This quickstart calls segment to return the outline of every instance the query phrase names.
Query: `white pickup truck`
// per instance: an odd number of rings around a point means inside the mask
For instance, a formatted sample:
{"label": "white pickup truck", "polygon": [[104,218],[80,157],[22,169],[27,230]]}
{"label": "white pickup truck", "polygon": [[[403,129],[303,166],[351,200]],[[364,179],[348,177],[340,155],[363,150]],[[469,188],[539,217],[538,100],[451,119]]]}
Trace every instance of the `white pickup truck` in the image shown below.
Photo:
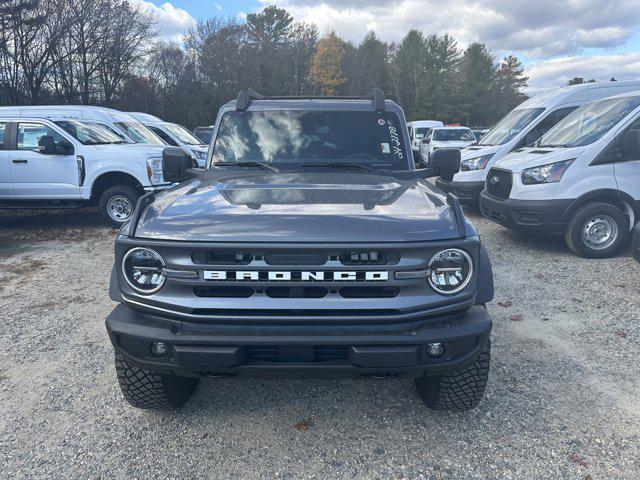
{"label": "white pickup truck", "polygon": [[13,107],[0,108],[0,208],[66,208],[92,205],[98,205],[101,212],[111,225],[118,227],[128,220],[132,214],[138,198],[147,191],[161,190],[170,186],[163,178],[162,165],[163,146],[143,144],[130,144],[112,130],[100,123],[59,116],[34,116],[27,107],[22,111]]}

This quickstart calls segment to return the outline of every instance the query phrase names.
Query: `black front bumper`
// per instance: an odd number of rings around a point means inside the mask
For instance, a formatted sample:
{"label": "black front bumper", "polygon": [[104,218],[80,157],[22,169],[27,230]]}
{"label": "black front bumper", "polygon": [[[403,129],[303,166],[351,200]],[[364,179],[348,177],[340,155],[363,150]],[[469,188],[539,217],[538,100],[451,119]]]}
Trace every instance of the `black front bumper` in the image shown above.
{"label": "black front bumper", "polygon": [[[465,367],[474,361],[489,339],[493,322],[483,306],[474,306],[462,313],[446,317],[385,326],[351,325],[342,327],[309,325],[230,326],[201,323],[188,323],[143,314],[121,304],[116,307],[107,318],[106,325],[113,347],[133,364],[155,371],[185,376],[200,375],[300,376],[304,377],[329,376],[392,375],[399,374],[412,376],[439,375]],[[445,353],[439,358],[430,358],[424,349],[428,342],[443,342]],[[151,354],[151,342],[163,342],[169,345],[169,353],[162,358]]]}
{"label": "black front bumper", "polygon": [[434,183],[438,188],[446,193],[452,193],[459,199],[461,203],[470,204],[477,203],[480,195],[485,185],[484,181],[463,182],[453,181],[448,181],[444,180],[439,176]]}
{"label": "black front bumper", "polygon": [[480,196],[480,209],[483,216],[512,230],[526,233],[559,234],[564,232],[566,225],[565,215],[573,201],[565,199],[557,200],[528,200],[508,199],[504,200],[493,197],[483,191]]}

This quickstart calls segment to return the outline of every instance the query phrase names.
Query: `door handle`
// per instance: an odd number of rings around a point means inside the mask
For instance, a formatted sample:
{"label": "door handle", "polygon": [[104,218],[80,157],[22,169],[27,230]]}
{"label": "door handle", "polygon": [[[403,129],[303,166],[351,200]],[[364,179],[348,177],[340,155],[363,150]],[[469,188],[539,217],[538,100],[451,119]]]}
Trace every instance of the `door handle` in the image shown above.
{"label": "door handle", "polygon": [[12,162],[16,164],[23,164],[28,163],[28,160],[24,159],[14,159]]}

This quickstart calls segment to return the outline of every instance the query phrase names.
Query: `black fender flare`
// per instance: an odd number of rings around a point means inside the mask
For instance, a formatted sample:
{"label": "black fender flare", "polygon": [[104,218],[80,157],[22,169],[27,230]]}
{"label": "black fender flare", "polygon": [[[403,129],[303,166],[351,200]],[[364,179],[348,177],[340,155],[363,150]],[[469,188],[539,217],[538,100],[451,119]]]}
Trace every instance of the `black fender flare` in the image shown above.
{"label": "black fender flare", "polygon": [[[636,200],[627,193],[616,189],[598,189],[582,195],[572,202],[565,212],[563,218],[564,221],[568,221],[575,210],[585,204],[596,201],[602,201],[606,203],[610,203],[618,207],[620,207],[626,204],[633,210],[636,222],[640,216],[640,206]],[[622,213],[627,213],[624,209]],[[632,224],[629,228],[633,228]]]}
{"label": "black fender flare", "polygon": [[481,243],[480,247],[478,267],[477,286],[475,304],[483,305],[492,301],[494,297],[494,282],[493,271],[490,259],[488,253],[483,245]]}

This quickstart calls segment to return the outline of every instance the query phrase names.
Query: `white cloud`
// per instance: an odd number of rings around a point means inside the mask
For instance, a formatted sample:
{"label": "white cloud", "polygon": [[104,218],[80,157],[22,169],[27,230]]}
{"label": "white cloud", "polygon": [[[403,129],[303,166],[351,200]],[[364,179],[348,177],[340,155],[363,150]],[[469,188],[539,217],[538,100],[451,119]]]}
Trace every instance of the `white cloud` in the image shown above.
{"label": "white cloud", "polygon": [[612,76],[619,80],[635,80],[640,79],[640,52],[632,52],[631,53],[604,55],[580,56],[567,56],[545,60],[528,65],[525,74],[530,77],[528,93],[531,95],[554,86],[566,85],[570,79],[577,76],[582,77],[586,80],[593,79],[597,81],[609,81]]}
{"label": "white cloud", "polygon": [[463,45],[475,41],[484,42],[496,52],[515,51],[530,57],[541,58],[553,55],[571,55],[583,48],[609,48],[622,45],[633,35],[639,31],[640,15],[637,0],[620,0],[616,2],[603,0],[499,0],[388,0],[260,0],[264,5],[275,4],[288,10],[296,20],[316,23],[322,32],[334,30],[344,38],[359,41],[368,30],[374,29],[380,37],[388,41],[400,41],[409,29],[415,28],[427,33],[450,33]]}
{"label": "white cloud", "polygon": [[188,12],[183,9],[175,7],[172,3],[166,2],[159,6],[145,0],[134,0],[145,12],[150,14],[155,19],[155,26],[160,36],[164,39],[181,43],[183,34],[190,28],[197,24],[195,20]]}

